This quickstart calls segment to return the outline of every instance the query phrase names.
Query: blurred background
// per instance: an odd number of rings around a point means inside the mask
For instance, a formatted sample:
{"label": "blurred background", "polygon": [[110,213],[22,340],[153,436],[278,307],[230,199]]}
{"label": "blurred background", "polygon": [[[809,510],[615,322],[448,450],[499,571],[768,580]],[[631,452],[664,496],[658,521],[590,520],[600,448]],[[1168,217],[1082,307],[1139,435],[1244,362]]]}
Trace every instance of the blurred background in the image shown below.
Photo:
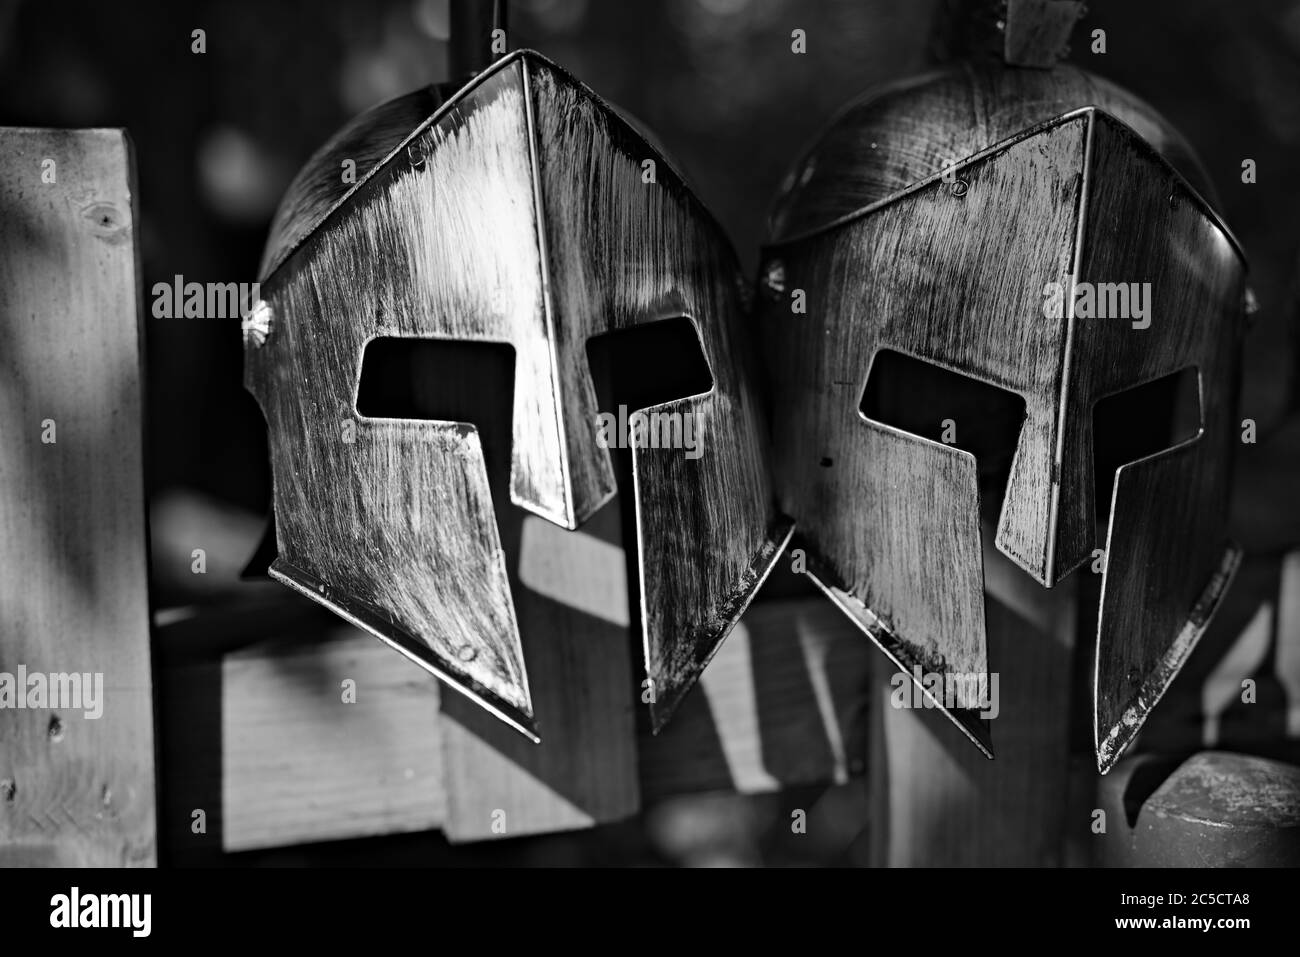
{"label": "blurred background", "polygon": [[[0,0],[0,126],[126,127],[136,145],[144,290],[157,281],[253,282],[269,220],[296,170],[342,123],[370,106],[447,77],[447,0],[404,0],[184,3],[144,0],[127,4]],[[510,9],[510,46],[537,48],[651,129],[725,227],[752,274],[770,200],[788,168],[837,109],[872,85],[919,71],[931,63],[948,5],[944,0],[627,0],[515,0]],[[1136,92],[1165,114],[1199,152],[1219,195],[1221,211],[1248,251],[1259,310],[1249,344],[1241,410],[1268,436],[1287,426],[1297,354],[1291,288],[1300,241],[1300,0],[1091,0],[1069,59]],[[263,420],[242,384],[242,349],[238,321],[147,318],[148,436],[155,603],[159,609],[223,601],[239,587],[236,576],[260,538],[270,491]],[[237,862],[788,864],[864,863],[861,785],[850,785],[806,794],[685,798],[659,806],[635,821],[582,833],[453,848],[435,834],[235,856]],[[816,807],[827,822],[818,839],[791,840],[788,807]],[[197,529],[209,544],[207,576],[187,574]],[[1083,39],[1096,27],[1107,30],[1107,53],[1094,56]],[[807,30],[808,55],[790,55],[790,30]],[[1241,183],[1245,158],[1257,162],[1258,183]],[[206,53],[190,52],[195,28],[206,32]],[[1279,499],[1255,499],[1264,523]]]}

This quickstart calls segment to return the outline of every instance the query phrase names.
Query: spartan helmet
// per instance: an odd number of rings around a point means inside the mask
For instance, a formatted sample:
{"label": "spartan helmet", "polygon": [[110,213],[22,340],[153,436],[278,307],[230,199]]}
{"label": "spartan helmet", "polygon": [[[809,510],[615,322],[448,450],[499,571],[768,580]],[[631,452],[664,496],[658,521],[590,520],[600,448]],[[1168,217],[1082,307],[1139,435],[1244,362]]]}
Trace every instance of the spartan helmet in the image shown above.
{"label": "spartan helmet", "polygon": [[[362,414],[356,401],[366,347],[395,339],[505,344],[513,348],[513,393],[509,449],[508,500],[566,529],[575,529],[615,494],[615,473],[602,438],[586,346],[591,337],[666,320],[686,320],[713,384],[650,408],[667,424],[692,416],[702,455],[648,442],[632,449],[646,667],[653,687],[652,720],[661,726],[756,591],[790,532],[776,514],[767,475],[764,431],[739,330],[747,284],[718,225],[657,150],[589,90],[544,58],[526,51],[506,56],[459,89],[422,91],[381,107],[342,131],[312,159],[282,202],[263,262],[262,302],[246,320],[246,382],[269,422],[278,554],[271,575],[381,638],[521,731],[535,737],[532,705],[480,433],[467,421],[419,421]],[[351,158],[358,180],[343,196],[335,184]],[[462,391],[471,396],[483,383],[465,382]]]}
{"label": "spartan helmet", "polygon": [[[1094,738],[1099,767],[1104,773],[1132,740],[1207,625],[1235,570],[1239,553],[1224,537],[1244,296],[1244,263],[1239,247],[1212,209],[1203,175],[1182,140],[1148,107],[1109,84],[1074,69],[1023,70],[966,62],[868,96],[848,107],[792,171],[776,204],[761,265],[761,318],[774,385],[774,469],[780,507],[795,519],[813,578],[900,668],[914,675],[987,676],[982,546],[985,538],[1046,589],[1080,569],[1102,573],[1095,649]],[[991,757],[976,682],[954,680],[955,700],[935,701]],[[1191,403],[1193,421],[1181,430],[1168,413],[1182,397]]]}

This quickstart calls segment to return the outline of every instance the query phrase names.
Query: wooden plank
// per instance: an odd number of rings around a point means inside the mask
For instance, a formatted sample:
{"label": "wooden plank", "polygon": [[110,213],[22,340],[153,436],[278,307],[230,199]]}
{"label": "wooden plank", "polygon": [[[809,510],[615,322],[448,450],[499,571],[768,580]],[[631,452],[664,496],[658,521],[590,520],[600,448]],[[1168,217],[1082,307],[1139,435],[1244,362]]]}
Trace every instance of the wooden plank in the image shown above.
{"label": "wooden plank", "polygon": [[535,744],[520,737],[459,696],[444,696],[442,729],[448,803],[445,831],[451,840],[464,841],[580,828],[629,816],[639,809],[634,709],[638,700],[631,664],[627,575],[616,499],[581,529],[570,532],[514,508],[506,510],[503,534],[511,571],[511,582],[542,741]]}
{"label": "wooden plank", "polygon": [[874,648],[857,627],[828,602],[818,598],[760,602],[752,606],[704,672],[699,689],[684,700],[673,722],[657,736],[643,735],[639,745],[642,794],[647,803],[680,794],[716,789],[754,794],[799,785],[842,783],[864,774]]}
{"label": "wooden plank", "polygon": [[[298,599],[285,595],[271,604],[262,594],[249,600],[249,611],[207,612],[160,627],[160,735],[165,835],[178,859],[198,861],[211,853],[443,828],[457,841],[572,829],[627,816],[637,808],[635,789],[611,789],[598,764],[543,745],[503,753],[516,739],[456,695],[439,696],[436,682],[366,634],[321,615],[304,614]],[[872,648],[857,628],[820,597],[755,603],[720,651],[669,727],[657,737],[644,728],[638,738],[640,784],[646,803],[706,791],[752,793],[853,780],[864,773]],[[582,659],[582,640],[626,639],[612,568],[624,585],[622,552],[607,542],[555,530],[557,538],[539,537],[526,547],[524,602],[548,609],[552,625],[567,622],[578,630],[546,632],[546,642],[565,641],[559,661]],[[609,754],[599,738],[623,734],[582,725],[566,737]],[[629,712],[637,698],[629,677],[602,696]],[[342,705],[339,685],[346,676],[357,681],[357,703]],[[593,571],[592,576],[556,576],[574,563]],[[505,834],[491,830],[495,809],[505,810]],[[579,668],[558,689],[583,689]],[[204,809],[206,832],[195,834],[193,811]],[[570,705],[569,721],[580,722],[583,706]],[[608,538],[612,531],[597,520],[595,528]]]}
{"label": "wooden plank", "polygon": [[[182,856],[218,850],[235,851],[301,843],[426,830],[439,827],[445,816],[438,682],[360,630],[339,623],[313,640],[268,640],[223,656],[169,665],[165,671],[161,768],[168,785],[164,792],[166,832],[171,848]],[[354,682],[355,697],[348,695],[344,681]],[[203,829],[196,828],[197,810],[203,811]]]}
{"label": "wooden plank", "polygon": [[[125,134],[115,130],[68,131],[13,129],[0,134],[0,457],[0,674],[79,674],[97,702],[47,699],[43,708],[19,710],[0,694],[0,863],[106,866],[151,865],[155,862],[155,796],[141,418],[141,338],[131,155]],[[35,687],[10,689],[23,696]]]}
{"label": "wooden plank", "polygon": [[1027,67],[1050,68],[1063,57],[1068,47],[1071,32],[1077,20],[1082,16],[1084,4],[1079,0],[1008,0],[1005,16],[1003,58],[1007,64]]}
{"label": "wooden plank", "polygon": [[986,605],[990,663],[997,675],[998,714],[991,723],[995,760],[989,760],[972,748],[937,711],[892,707],[889,681],[896,673],[882,661],[879,700],[871,712],[880,753],[872,752],[874,856],[877,863],[897,866],[1055,866],[1061,863],[1070,793],[1070,733],[1068,707],[1073,677],[1076,603],[1072,578],[1048,592],[1040,588],[990,544],[993,536],[985,534],[984,555],[988,593]]}

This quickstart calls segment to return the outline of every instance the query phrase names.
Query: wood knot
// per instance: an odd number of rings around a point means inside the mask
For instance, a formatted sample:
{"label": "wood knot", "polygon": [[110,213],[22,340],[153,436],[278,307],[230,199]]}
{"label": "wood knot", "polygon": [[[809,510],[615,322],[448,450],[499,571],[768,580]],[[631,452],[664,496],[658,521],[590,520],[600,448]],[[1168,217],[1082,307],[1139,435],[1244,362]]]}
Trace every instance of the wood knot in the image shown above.
{"label": "wood knot", "polygon": [[113,202],[94,202],[82,208],[82,215],[90,223],[93,234],[103,241],[112,245],[119,245],[129,240],[130,232],[127,219]]}

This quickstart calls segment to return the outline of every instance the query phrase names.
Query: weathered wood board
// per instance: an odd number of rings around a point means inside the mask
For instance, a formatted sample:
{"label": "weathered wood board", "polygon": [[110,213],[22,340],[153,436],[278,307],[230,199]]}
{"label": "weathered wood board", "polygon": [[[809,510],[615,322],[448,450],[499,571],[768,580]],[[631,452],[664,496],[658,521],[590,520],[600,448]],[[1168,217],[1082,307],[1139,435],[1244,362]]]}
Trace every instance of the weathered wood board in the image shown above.
{"label": "weathered wood board", "polygon": [[706,790],[726,790],[752,794],[803,785],[842,783],[865,774],[868,762],[867,739],[875,649],[857,627],[828,602],[816,598],[755,602],[706,669],[699,688],[685,699],[672,724],[657,736],[640,741],[640,771],[643,800],[648,804],[678,794]]}
{"label": "weathered wood board", "polygon": [[881,660],[877,699],[872,709],[873,747],[870,772],[876,797],[871,815],[873,858],[877,864],[896,866],[1056,866],[1062,863],[1070,780],[1070,727],[1068,709],[1073,678],[1077,605],[1071,580],[1048,592],[1031,581],[985,537],[986,603],[990,667],[998,676],[992,725],[996,759],[991,761],[970,747],[937,710],[894,707],[894,688],[885,683],[900,674]]}
{"label": "weathered wood board", "polygon": [[185,661],[181,627],[163,630],[165,688],[161,697],[160,768],[167,785],[163,791],[163,831],[178,861],[214,853],[434,829],[442,825],[446,811],[437,681],[355,628],[339,623],[314,640],[272,639],[226,654]]}
{"label": "weathered wood board", "polygon": [[615,501],[580,529],[572,532],[511,507],[502,519],[504,542],[527,668],[531,677],[541,743],[528,741],[458,694],[443,696],[442,727],[448,814],[443,828],[450,839],[462,841],[573,829],[628,817],[639,810],[635,708],[639,706],[632,665],[627,571]]}
{"label": "weathered wood board", "polygon": [[124,133],[114,130],[71,131],[12,129],[0,131],[0,428],[0,680],[27,671],[27,687],[10,688],[26,705],[38,704],[33,675],[63,675],[40,707],[22,708],[0,691],[0,864],[117,866],[155,863],[155,793],[142,442],[142,359],[131,149]]}
{"label": "weathered wood board", "polygon": [[[577,828],[628,816],[641,806],[704,791],[759,793],[800,785],[835,784],[864,775],[872,648],[853,624],[821,598],[756,602],[721,649],[669,728],[655,737],[644,727],[610,765],[564,758],[563,735],[552,750],[521,741],[453,693],[440,694],[438,682],[359,630],[301,610],[298,599],[286,594],[278,611],[257,605],[255,617],[236,611],[175,619],[159,628],[163,833],[178,860],[202,860],[205,854],[443,828],[452,840],[490,839]],[[578,536],[554,530],[569,551],[537,550],[556,541],[540,537],[525,549],[523,600],[576,627],[563,638],[561,661],[580,662],[582,645],[608,641],[626,656],[626,629],[616,618],[624,559],[618,547],[585,531]],[[597,692],[608,707],[637,708],[636,687],[583,688],[580,669],[570,672],[569,722],[579,724],[583,698]],[[567,733],[608,756],[610,739],[625,732],[615,721],[611,728],[582,727]],[[343,680],[356,681],[356,703],[342,703]],[[590,579],[559,574],[576,566],[594,572]],[[260,640],[247,642],[260,622],[271,622]],[[194,811],[204,810],[204,831],[196,833]],[[497,809],[504,811],[504,831],[492,827]]]}

